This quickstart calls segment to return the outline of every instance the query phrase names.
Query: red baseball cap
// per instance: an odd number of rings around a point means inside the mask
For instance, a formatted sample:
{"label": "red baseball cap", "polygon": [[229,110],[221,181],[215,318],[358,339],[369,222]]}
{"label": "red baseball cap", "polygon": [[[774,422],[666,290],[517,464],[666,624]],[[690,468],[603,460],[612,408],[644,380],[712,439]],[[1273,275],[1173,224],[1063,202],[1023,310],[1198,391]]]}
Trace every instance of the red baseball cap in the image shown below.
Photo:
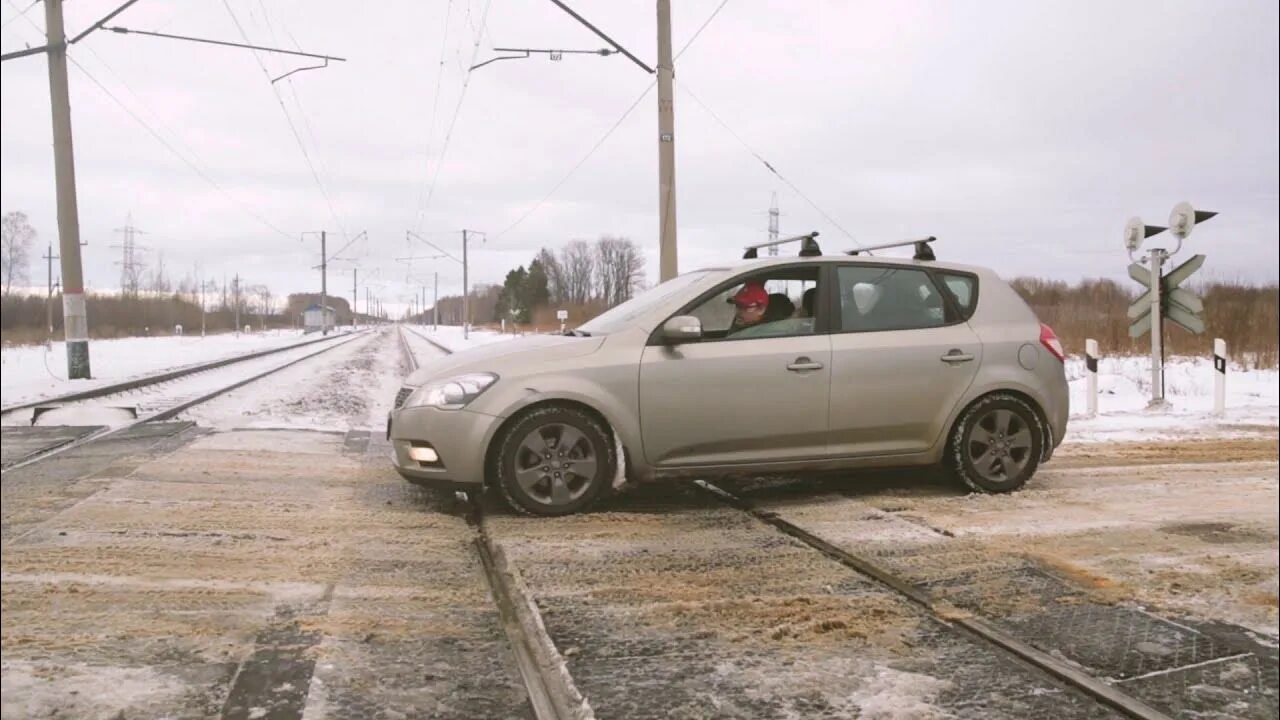
{"label": "red baseball cap", "polygon": [[754,305],[767,305],[768,301],[768,293],[762,285],[756,284],[747,284],[731,298],[732,302],[739,307]]}

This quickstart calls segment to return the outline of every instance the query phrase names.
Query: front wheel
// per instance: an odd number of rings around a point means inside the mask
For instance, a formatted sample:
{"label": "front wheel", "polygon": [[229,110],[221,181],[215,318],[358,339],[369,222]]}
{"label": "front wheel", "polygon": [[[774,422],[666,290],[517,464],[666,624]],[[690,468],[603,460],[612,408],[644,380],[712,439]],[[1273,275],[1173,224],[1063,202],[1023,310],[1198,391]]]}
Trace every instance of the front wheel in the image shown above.
{"label": "front wheel", "polygon": [[967,410],[956,425],[951,439],[949,464],[956,476],[972,490],[989,493],[1009,492],[1022,487],[1035,473],[1042,455],[1044,437],[1038,416],[1026,401],[1009,394],[994,394],[981,399]]}
{"label": "front wheel", "polygon": [[497,460],[497,483],[508,503],[517,511],[544,516],[566,515],[585,509],[605,493],[610,485],[616,465],[614,446],[610,434],[595,417],[580,409],[569,407],[548,407],[532,411],[518,420],[505,431],[500,442]]}

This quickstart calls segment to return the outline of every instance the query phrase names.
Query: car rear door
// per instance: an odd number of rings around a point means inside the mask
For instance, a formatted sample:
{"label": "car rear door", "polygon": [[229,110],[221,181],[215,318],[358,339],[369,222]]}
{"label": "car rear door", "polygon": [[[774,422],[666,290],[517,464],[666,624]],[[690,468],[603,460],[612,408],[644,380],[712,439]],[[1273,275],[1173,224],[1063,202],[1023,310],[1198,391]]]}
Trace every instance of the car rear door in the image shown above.
{"label": "car rear door", "polygon": [[834,267],[830,311],[836,320],[832,328],[832,386],[829,419],[828,449],[832,456],[892,455],[925,452],[941,438],[948,418],[974,379],[982,357],[982,344],[951,296],[939,287],[926,269],[912,264],[843,263]]}

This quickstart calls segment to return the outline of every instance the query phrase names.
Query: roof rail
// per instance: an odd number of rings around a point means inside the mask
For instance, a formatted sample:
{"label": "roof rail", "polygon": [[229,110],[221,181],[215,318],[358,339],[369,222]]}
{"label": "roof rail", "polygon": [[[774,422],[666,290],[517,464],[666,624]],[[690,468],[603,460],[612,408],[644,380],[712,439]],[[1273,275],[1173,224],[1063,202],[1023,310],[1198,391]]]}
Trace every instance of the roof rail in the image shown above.
{"label": "roof rail", "polygon": [[936,237],[929,236],[922,239],[903,241],[859,248],[846,251],[848,255],[856,256],[860,253],[906,246],[914,246],[914,252],[913,259],[923,261],[932,261],[937,258],[929,244],[936,241]]}
{"label": "roof rail", "polygon": [[800,257],[812,257],[821,256],[822,252],[815,239],[819,234],[818,230],[810,233],[773,241],[746,246],[742,259],[754,259],[758,257],[758,250],[761,248],[775,246],[795,242],[801,242]]}

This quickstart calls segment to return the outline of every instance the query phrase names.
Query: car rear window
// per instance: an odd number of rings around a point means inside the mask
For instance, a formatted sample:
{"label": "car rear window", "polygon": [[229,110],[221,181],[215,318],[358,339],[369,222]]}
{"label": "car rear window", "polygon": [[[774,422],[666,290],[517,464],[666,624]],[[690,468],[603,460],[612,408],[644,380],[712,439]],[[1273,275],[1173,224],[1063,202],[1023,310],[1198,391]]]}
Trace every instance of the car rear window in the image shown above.
{"label": "car rear window", "polygon": [[947,289],[950,293],[960,312],[962,320],[968,320],[972,315],[976,306],[977,290],[977,278],[973,275],[944,272],[938,273]]}

